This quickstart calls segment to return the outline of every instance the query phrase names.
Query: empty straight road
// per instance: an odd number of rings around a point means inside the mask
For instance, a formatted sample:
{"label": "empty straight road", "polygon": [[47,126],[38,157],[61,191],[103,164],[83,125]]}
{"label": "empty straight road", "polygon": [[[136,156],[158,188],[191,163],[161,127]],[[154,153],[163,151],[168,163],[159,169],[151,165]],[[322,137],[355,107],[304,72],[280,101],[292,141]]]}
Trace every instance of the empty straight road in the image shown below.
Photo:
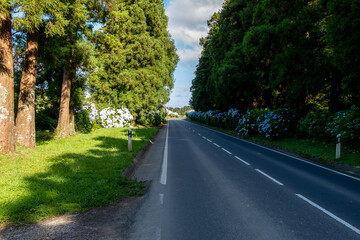
{"label": "empty straight road", "polygon": [[171,240],[206,239],[360,239],[360,179],[340,173],[306,161],[256,145],[184,120],[170,120],[148,153],[141,168],[137,171],[136,176],[139,180],[151,180],[151,186],[142,203],[132,220],[134,222],[130,230],[129,239],[167,239]]}

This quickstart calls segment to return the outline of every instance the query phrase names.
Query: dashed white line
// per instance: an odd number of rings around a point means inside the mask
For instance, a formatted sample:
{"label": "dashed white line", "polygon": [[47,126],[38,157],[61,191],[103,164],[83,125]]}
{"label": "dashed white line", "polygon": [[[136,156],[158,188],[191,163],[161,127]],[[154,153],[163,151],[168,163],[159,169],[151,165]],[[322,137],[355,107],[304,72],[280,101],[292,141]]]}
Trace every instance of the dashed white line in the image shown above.
{"label": "dashed white line", "polygon": [[201,137],[206,140],[207,138],[203,136]]}
{"label": "dashed white line", "polygon": [[161,240],[161,228],[156,228],[156,234],[155,232],[156,236],[156,240]]}
{"label": "dashed white line", "polygon": [[257,171],[271,180],[280,185],[282,186],[285,184],[283,184],[270,176],[267,174],[258,169],[255,170]]}
{"label": "dashed white line", "polygon": [[239,160],[245,164],[249,166],[251,164],[247,162],[240,158],[236,156],[234,157]]}
{"label": "dashed white line", "polygon": [[167,181],[167,167],[168,149],[168,136],[170,121],[168,121],[168,125],[167,128],[165,144],[163,158],[162,169],[160,183],[163,185],[165,185]]}
{"label": "dashed white line", "polygon": [[221,149],[229,154],[233,154],[227,150],[223,148]]}
{"label": "dashed white line", "polygon": [[245,142],[270,151],[286,156],[311,165],[324,169],[337,174],[351,178],[355,180],[360,181],[360,178],[349,175],[332,169],[322,166],[304,159],[299,158],[273,149],[260,145],[256,143],[251,142],[247,140],[241,139],[222,132],[200,125],[201,124],[191,123],[193,124],[209,130],[228,137],[235,139],[239,141]]}
{"label": "dashed white line", "polygon": [[211,143],[213,142],[209,139],[206,140]]}
{"label": "dashed white line", "polygon": [[160,204],[163,205],[164,201],[164,194],[160,193],[162,194],[159,194],[159,196]]}
{"label": "dashed white line", "polygon": [[213,143],[215,146],[219,147],[221,146],[215,143]]}
{"label": "dashed white line", "polygon": [[198,133],[199,136],[202,136],[200,135],[202,134]]}
{"label": "dashed white line", "polygon": [[360,230],[343,220],[325,209],[308,199],[300,194],[296,194],[298,197],[309,203],[309,204],[323,212],[332,218],[341,223],[355,232],[360,235]]}

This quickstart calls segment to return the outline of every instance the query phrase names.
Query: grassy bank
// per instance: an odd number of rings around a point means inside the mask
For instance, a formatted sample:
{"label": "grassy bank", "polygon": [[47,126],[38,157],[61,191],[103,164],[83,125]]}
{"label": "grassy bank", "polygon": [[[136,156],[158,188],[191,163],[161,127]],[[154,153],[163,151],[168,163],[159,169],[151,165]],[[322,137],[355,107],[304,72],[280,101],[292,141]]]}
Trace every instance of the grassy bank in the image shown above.
{"label": "grassy bank", "polygon": [[93,207],[111,203],[124,197],[140,194],[144,188],[142,184],[130,181],[123,177],[121,173],[131,162],[136,155],[157,132],[157,128],[134,128],[133,133],[133,152],[129,153],[127,147],[127,129],[99,129],[91,134],[81,134],[65,139],[40,142],[36,149],[28,149],[19,147],[15,153],[0,154],[0,224],[11,222],[27,222],[38,221],[46,217],[85,210]]}
{"label": "grassy bank", "polygon": [[[307,158],[315,159],[324,163],[330,164],[334,163],[338,163],[346,165],[360,169],[360,153],[358,149],[348,148],[342,144],[341,157],[340,159],[336,159],[335,150],[335,140],[333,144],[325,142],[311,139],[292,138],[278,139],[274,140],[265,138],[261,136],[251,136],[246,139],[251,141],[272,147],[281,149],[296,153]],[[214,127],[206,126],[214,129],[225,132],[236,137],[238,132],[234,131],[226,130]]]}

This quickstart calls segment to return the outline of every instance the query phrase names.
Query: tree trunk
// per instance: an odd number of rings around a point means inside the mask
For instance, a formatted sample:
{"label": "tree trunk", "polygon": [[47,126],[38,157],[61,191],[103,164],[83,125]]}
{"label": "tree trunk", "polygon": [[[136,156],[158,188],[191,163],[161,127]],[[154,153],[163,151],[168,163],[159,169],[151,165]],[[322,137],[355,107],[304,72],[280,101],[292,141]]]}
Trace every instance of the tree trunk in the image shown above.
{"label": "tree trunk", "polygon": [[14,93],[13,64],[12,47],[11,24],[11,16],[0,12],[0,151],[6,152],[7,151],[15,151],[15,134],[14,111]]}
{"label": "tree trunk", "polygon": [[58,138],[65,138],[69,136],[70,132],[69,124],[70,118],[70,102],[71,86],[72,64],[73,60],[72,57],[72,53],[68,61],[66,62],[64,70],[62,86],[61,93],[60,108],[57,128],[55,133],[55,137]]}
{"label": "tree trunk", "polygon": [[[74,107],[70,102],[69,117],[69,134],[71,135],[75,135],[76,131],[75,118],[75,114]],[[75,74],[72,74],[72,78],[71,82],[72,88],[72,92],[74,92],[75,88],[76,81]]]}
{"label": "tree trunk", "polygon": [[35,147],[35,93],[36,71],[36,62],[38,51],[38,32],[29,32],[27,35],[27,41],[25,57],[25,65],[22,74],[19,97],[18,106],[18,110],[16,120],[16,141],[22,146],[33,148]]}

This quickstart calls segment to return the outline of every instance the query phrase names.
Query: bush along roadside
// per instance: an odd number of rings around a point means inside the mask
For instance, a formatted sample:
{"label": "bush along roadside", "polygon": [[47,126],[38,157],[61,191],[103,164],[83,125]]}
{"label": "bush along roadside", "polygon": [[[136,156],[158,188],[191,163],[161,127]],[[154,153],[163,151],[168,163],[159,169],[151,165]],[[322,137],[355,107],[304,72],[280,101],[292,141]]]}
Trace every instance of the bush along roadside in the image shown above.
{"label": "bush along roadside", "polygon": [[[212,111],[202,112],[198,112],[194,111],[187,114],[187,118],[192,121],[218,128],[228,130],[236,135],[258,141],[278,147],[284,147],[299,153],[304,153],[305,156],[319,157],[325,160],[335,161],[335,144],[336,137],[339,133],[343,144],[351,153],[358,154],[350,157],[349,163],[342,162],[353,166],[360,167],[360,156],[359,152],[360,140],[360,108],[353,106],[349,110],[338,112],[333,114],[327,111],[311,112],[304,116],[299,116],[292,110],[283,108],[274,110],[264,109],[254,109],[241,114],[238,110],[232,109],[227,112]],[[299,149],[293,143],[297,139],[303,141],[309,141],[314,143],[319,143],[319,148],[325,145],[330,146],[326,148],[314,150],[310,149],[307,153],[305,148]],[[285,139],[291,139],[292,145],[287,146]],[[332,154],[326,153],[322,154],[322,151],[330,151],[334,151]]]}

